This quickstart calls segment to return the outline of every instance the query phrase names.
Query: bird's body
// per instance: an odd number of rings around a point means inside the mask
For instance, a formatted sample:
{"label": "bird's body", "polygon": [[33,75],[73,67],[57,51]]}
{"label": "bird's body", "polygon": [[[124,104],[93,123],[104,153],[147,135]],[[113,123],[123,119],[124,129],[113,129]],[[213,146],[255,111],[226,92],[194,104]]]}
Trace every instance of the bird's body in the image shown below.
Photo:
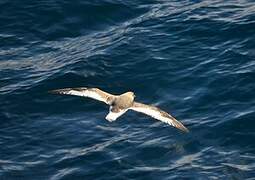
{"label": "bird's body", "polygon": [[134,99],[135,97],[133,92],[129,92],[122,94],[114,99],[112,106],[116,106],[121,109],[124,109],[129,108],[133,105]]}
{"label": "bird's body", "polygon": [[143,113],[163,122],[168,123],[168,124],[177,128],[183,131],[188,132],[188,129],[184,126],[178,121],[176,119],[166,112],[161,110],[155,106],[147,105],[134,101],[135,97],[134,93],[132,92],[127,92],[123,94],[119,95],[113,95],[109,93],[103,91],[97,88],[88,88],[82,87],[80,88],[71,88],[59,89],[51,91],[50,90],[51,93],[73,95],[87,97],[95,99],[103,102],[109,105],[110,106],[108,116],[107,114],[106,119],[109,121],[114,121],[128,110],[132,110]]}

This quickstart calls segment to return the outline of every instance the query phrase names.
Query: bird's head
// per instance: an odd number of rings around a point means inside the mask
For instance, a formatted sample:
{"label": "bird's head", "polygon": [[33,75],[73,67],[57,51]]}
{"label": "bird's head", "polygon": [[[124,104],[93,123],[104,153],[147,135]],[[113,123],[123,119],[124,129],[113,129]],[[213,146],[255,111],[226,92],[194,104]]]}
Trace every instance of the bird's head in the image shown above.
{"label": "bird's head", "polygon": [[129,92],[126,93],[127,95],[132,97],[135,98],[136,97],[134,93],[134,92],[129,91]]}

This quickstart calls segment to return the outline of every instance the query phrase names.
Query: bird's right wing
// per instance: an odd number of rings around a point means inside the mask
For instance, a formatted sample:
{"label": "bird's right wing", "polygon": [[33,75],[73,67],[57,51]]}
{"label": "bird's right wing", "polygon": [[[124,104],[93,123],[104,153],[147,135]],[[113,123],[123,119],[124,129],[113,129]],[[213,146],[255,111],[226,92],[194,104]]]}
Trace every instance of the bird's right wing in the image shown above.
{"label": "bird's right wing", "polygon": [[136,102],[134,102],[132,107],[128,108],[130,109],[139,112],[143,113],[152,117],[163,122],[168,123],[168,124],[177,128],[185,132],[189,132],[189,131],[184,125],[169,114],[167,112],[163,111],[158,108],[157,107],[144,104]]}
{"label": "bird's right wing", "polygon": [[101,101],[109,105],[110,105],[113,100],[116,97],[113,95],[108,93],[101,90],[97,88],[91,88],[82,87],[78,88],[68,88],[60,89],[49,91],[50,93],[59,94],[72,95],[77,96],[81,96],[90,98]]}

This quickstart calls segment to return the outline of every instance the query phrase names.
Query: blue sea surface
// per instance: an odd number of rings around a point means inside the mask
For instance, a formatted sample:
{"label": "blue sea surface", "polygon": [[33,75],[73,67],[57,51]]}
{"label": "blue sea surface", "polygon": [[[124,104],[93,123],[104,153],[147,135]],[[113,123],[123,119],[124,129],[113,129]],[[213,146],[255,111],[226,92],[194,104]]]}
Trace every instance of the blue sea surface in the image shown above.
{"label": "blue sea surface", "polygon": [[[173,1],[157,0],[95,0],[91,1],[75,0],[71,1],[63,0],[1,0],[0,5],[0,179],[62,180],[71,179],[182,179],[202,180],[207,179],[255,179],[255,2],[250,0],[202,1],[196,0],[177,0]],[[135,92],[137,101],[157,106],[170,113],[190,129],[190,133],[184,133],[166,124],[139,113],[129,111],[116,121],[110,123],[104,119],[109,109],[103,103],[80,97],[52,95],[47,91],[67,87],[96,87],[114,94],[120,94],[130,90]]]}

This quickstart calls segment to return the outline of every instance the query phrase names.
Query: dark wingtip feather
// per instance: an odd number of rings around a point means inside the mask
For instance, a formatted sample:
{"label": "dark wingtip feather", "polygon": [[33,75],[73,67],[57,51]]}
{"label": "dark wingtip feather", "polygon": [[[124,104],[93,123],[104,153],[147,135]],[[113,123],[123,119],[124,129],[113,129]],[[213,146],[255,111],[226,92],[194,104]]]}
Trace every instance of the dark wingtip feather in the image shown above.
{"label": "dark wingtip feather", "polygon": [[175,127],[186,133],[190,133],[189,132],[188,128],[187,128],[180,122],[176,120],[175,123],[176,121],[176,126]]}
{"label": "dark wingtip feather", "polygon": [[62,94],[62,90],[60,89],[56,89],[58,90],[52,90],[48,91],[48,93],[53,94]]}
{"label": "dark wingtip feather", "polygon": [[190,132],[189,129],[184,126],[183,126],[180,128],[179,129],[186,133],[189,133]]}
{"label": "dark wingtip feather", "polygon": [[173,119],[174,125],[173,126],[177,128],[186,133],[187,133],[189,132],[188,128],[185,127],[182,123],[171,116],[172,121]]}
{"label": "dark wingtip feather", "polygon": [[53,94],[57,94],[57,90],[51,90],[47,91],[48,93]]}

